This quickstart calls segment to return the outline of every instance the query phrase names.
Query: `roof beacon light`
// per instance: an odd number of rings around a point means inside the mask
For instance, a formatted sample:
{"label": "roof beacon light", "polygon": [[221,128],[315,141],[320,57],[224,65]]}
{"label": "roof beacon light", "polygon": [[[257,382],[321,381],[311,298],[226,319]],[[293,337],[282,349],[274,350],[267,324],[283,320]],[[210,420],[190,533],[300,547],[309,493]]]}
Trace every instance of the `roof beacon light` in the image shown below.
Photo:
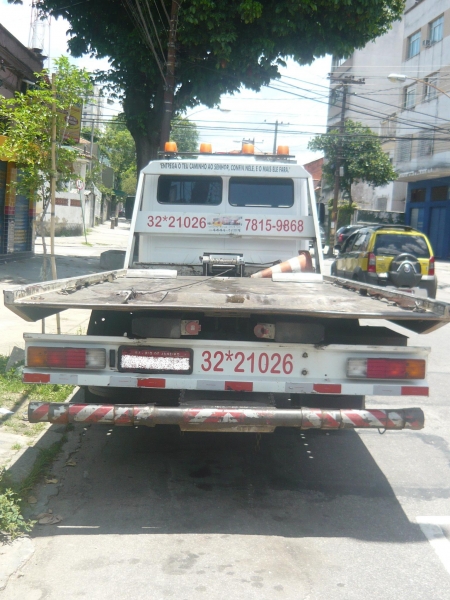
{"label": "roof beacon light", "polygon": [[254,145],[250,143],[243,143],[242,146],[242,154],[254,154]]}
{"label": "roof beacon light", "polygon": [[277,147],[277,155],[289,155],[289,146],[281,146],[281,145]]}
{"label": "roof beacon light", "polygon": [[211,154],[212,152],[212,145],[209,143],[201,143],[200,146],[200,153],[206,153]]}
{"label": "roof beacon light", "polygon": [[165,152],[176,153],[177,151],[177,146],[176,142],[170,141],[165,143],[165,147],[164,148]]}

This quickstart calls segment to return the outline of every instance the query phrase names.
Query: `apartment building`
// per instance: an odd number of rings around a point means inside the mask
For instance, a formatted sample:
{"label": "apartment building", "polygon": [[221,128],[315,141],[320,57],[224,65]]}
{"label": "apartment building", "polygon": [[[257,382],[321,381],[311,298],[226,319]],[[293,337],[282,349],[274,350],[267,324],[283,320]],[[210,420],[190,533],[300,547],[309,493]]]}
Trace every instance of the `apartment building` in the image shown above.
{"label": "apartment building", "polygon": [[[360,121],[369,126],[382,137],[383,148],[389,155],[399,175],[398,180],[382,188],[373,188],[364,184],[356,184],[353,197],[359,207],[383,210],[405,211],[406,222],[426,233],[430,238],[436,257],[450,259],[450,0],[407,0],[403,17],[388,33],[355,52],[347,59],[334,60],[332,70],[331,103],[328,118],[329,127],[338,125],[342,117]],[[352,77],[365,79],[363,84],[346,83],[346,106],[342,106],[343,81]]]}
{"label": "apartment building", "polygon": [[406,221],[429,235],[436,257],[445,259],[450,258],[450,0],[407,0],[404,16],[404,34],[400,75],[399,92],[398,101],[402,108],[403,123],[397,123],[397,144],[395,164],[399,173],[399,181],[407,182]]}

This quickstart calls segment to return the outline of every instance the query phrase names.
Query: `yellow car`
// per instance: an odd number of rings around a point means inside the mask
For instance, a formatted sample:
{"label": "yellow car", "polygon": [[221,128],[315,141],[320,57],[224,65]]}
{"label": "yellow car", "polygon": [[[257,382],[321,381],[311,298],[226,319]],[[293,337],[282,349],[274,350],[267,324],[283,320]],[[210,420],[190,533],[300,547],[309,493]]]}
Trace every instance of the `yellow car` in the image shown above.
{"label": "yellow car", "polygon": [[436,298],[437,282],[435,271],[435,260],[432,248],[428,239],[423,233],[408,226],[380,225],[374,225],[361,228],[347,239],[341,247],[337,247],[339,253],[331,268],[332,275],[380,286],[397,288],[401,290],[432,298]]}

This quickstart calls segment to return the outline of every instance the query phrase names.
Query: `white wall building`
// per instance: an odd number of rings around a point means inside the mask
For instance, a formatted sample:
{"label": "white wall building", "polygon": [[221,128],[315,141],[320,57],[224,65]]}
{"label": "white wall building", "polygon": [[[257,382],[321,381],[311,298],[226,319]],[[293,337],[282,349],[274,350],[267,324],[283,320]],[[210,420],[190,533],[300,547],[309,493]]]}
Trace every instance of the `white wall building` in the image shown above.
{"label": "white wall building", "polygon": [[[395,141],[387,136],[395,136],[396,117],[401,112],[398,102],[398,83],[392,83],[386,77],[395,70],[394,65],[400,65],[403,48],[403,40],[404,20],[395,23],[389,32],[366,45],[363,49],[356,50],[348,59],[333,60],[332,69],[331,102],[328,115],[328,127],[338,127],[342,114],[342,79],[352,77],[358,80],[363,79],[365,83],[345,85],[347,89],[344,118],[360,122],[370,127],[383,138],[383,148],[393,162],[395,158]],[[366,184],[356,184],[352,190],[353,201],[362,209],[369,209],[395,211],[404,211],[407,185],[400,182],[394,182],[386,186],[374,188]]]}
{"label": "white wall building", "polygon": [[450,0],[407,0],[404,16],[404,32],[401,69],[397,72],[402,76],[398,91],[398,102],[402,107],[402,123],[397,124],[396,166],[399,173],[399,180],[407,183],[406,221],[429,236],[436,257],[450,259],[450,25]]}
{"label": "white wall building", "polygon": [[[426,233],[430,239],[436,257],[450,259],[450,0],[407,0],[403,17],[390,32],[359,50],[346,60],[333,61],[333,80],[352,75],[365,78],[365,86],[347,85],[347,104],[344,117],[362,121],[384,137],[383,146],[390,156],[399,175],[398,180],[389,186],[373,189],[361,184],[355,186],[354,200],[361,208],[405,210],[406,222]],[[339,124],[342,104],[337,97],[336,105],[329,108],[329,126]],[[338,81],[333,83],[334,90],[340,86]],[[388,75],[399,75],[388,80]]]}

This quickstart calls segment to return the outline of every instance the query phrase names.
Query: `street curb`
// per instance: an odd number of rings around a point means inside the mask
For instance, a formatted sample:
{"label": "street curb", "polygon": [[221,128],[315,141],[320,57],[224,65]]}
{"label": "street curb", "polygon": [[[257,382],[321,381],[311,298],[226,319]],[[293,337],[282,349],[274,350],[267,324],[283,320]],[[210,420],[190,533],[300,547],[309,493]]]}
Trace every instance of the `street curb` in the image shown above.
{"label": "street curb", "polygon": [[[52,424],[48,423],[45,428],[35,440],[34,444],[17,452],[12,458],[8,467],[5,471],[5,475],[14,483],[19,484],[30,474],[33,468],[40,451],[49,447],[54,443],[60,441],[64,434],[65,427],[61,428]],[[15,539],[9,544],[0,546],[0,591],[4,590],[11,576],[24,566],[34,553],[35,549],[33,540],[27,535]],[[65,401],[68,402],[84,402],[84,390],[77,386]],[[43,436],[48,436],[45,440]]]}
{"label": "street curb", "polygon": [[[33,445],[19,450],[12,458],[8,466],[4,471],[4,475],[14,483],[19,484],[30,474],[40,451],[46,449],[56,442],[60,441],[64,434],[65,427],[57,426],[47,422],[45,429],[35,439]],[[84,396],[84,390],[77,386],[64,402],[84,401],[80,396]],[[45,435],[47,438],[43,439]]]}

